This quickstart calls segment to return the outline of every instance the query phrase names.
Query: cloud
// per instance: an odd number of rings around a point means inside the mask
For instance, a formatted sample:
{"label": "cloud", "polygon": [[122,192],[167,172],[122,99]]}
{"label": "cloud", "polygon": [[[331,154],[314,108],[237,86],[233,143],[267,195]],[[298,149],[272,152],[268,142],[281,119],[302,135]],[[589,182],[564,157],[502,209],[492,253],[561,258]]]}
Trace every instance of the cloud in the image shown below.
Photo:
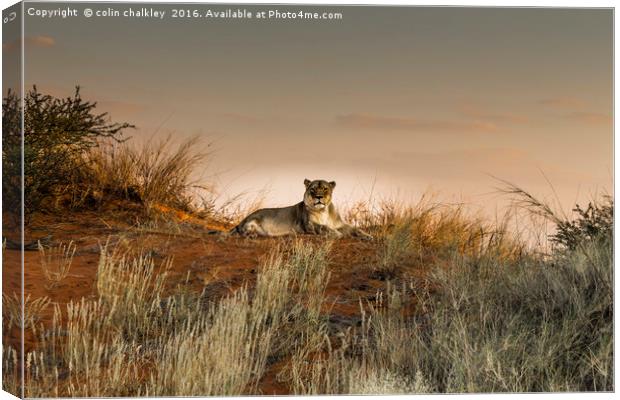
{"label": "cloud", "polygon": [[493,122],[481,120],[467,121],[427,120],[414,118],[392,117],[364,114],[348,114],[337,116],[335,120],[337,125],[348,128],[380,130],[404,131],[417,132],[484,132],[482,133],[496,132],[499,130],[498,126]]}
{"label": "cloud", "polygon": [[457,170],[462,171],[466,169],[483,170],[490,172],[502,167],[511,167],[515,166],[536,164],[536,160],[531,157],[528,152],[521,149],[509,147],[497,147],[493,148],[480,148],[449,151],[432,153],[433,152],[399,151],[395,152],[391,155],[398,160],[414,160],[422,165],[432,165],[436,168],[441,165],[450,166],[458,166]]}
{"label": "cloud", "polygon": [[253,134],[259,131],[263,134],[277,137],[281,137],[283,133],[288,135],[292,131],[300,133],[305,132],[315,134],[321,129],[317,125],[317,121],[304,117],[296,115],[284,114],[280,115],[271,113],[267,114],[258,114],[239,112],[219,112],[213,114],[213,122],[217,124],[222,128],[227,130],[231,129],[235,131],[243,131],[247,133],[253,132]]}
{"label": "cloud", "polygon": [[605,114],[592,112],[573,112],[566,115],[566,118],[579,122],[592,125],[606,125],[611,124],[612,120],[611,116]]}
{"label": "cloud", "polygon": [[582,100],[578,99],[574,97],[566,96],[557,97],[544,99],[539,101],[539,105],[540,104],[554,108],[559,109],[577,109],[583,107],[586,103]]}
{"label": "cloud", "polygon": [[26,45],[29,46],[45,48],[53,47],[56,43],[54,38],[47,36],[33,36],[29,37],[26,37],[25,42]]}
{"label": "cloud", "polygon": [[[25,37],[24,42],[24,46],[31,48],[50,48],[56,45],[55,39],[49,36],[37,35],[39,36],[31,36]],[[12,51],[17,48],[18,48],[20,43],[18,39],[14,41],[5,43],[2,44],[2,49],[7,52]]]}
{"label": "cloud", "polygon": [[405,174],[431,182],[443,181],[445,185],[449,183],[478,182],[484,181],[492,184],[494,176],[521,184],[542,179],[539,171],[544,171],[554,183],[575,185],[580,182],[592,182],[592,176],[585,171],[572,170],[567,164],[555,164],[547,160],[537,158],[524,149],[511,147],[488,147],[446,151],[431,152],[400,150],[381,156],[362,157],[354,160],[352,164],[359,169],[369,165],[387,174],[400,175]]}
{"label": "cloud", "polygon": [[13,50],[16,46],[16,42],[5,42],[7,43],[2,43],[2,49],[4,52],[8,52]]}
{"label": "cloud", "polygon": [[497,113],[493,112],[488,112],[484,111],[477,107],[472,105],[463,105],[460,109],[461,113],[466,116],[480,120],[485,120],[492,121],[498,123],[504,123],[521,124],[529,122],[529,118],[527,116],[521,115],[515,113],[507,112],[501,112]]}
{"label": "cloud", "polygon": [[3,52],[9,52],[19,48],[20,42],[19,40],[13,40],[15,41],[7,42],[3,42],[2,46]]}
{"label": "cloud", "polygon": [[585,111],[583,110],[587,105],[585,101],[572,97],[557,97],[539,101],[539,103],[569,113],[557,115],[557,117],[591,125],[607,125],[611,124],[612,120],[611,116],[602,113]]}

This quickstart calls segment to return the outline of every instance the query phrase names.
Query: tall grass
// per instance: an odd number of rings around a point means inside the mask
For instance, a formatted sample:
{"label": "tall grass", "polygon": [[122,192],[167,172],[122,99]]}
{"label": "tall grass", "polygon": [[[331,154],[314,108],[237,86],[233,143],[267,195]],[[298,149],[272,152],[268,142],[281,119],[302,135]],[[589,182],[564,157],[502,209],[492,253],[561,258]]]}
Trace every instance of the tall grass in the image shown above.
{"label": "tall grass", "polygon": [[40,319],[42,312],[50,306],[51,302],[50,298],[46,296],[32,299],[29,293],[24,298],[23,306],[22,303],[21,298],[16,292],[11,295],[2,294],[3,323],[6,328],[10,329],[14,326],[27,328],[34,327]]}
{"label": "tall grass", "polygon": [[106,245],[102,251],[98,266],[96,286],[99,298],[103,302],[109,307],[107,314],[111,320],[112,325],[116,324],[127,338],[148,338],[158,334],[159,325],[152,323],[159,320],[162,313],[160,304],[163,296],[164,287],[171,264],[171,259],[166,259],[162,264],[158,266],[151,255],[140,254],[132,258],[115,252],[109,252]]}
{"label": "tall grass", "polygon": [[239,395],[245,393],[248,387],[253,388],[263,373],[273,330],[261,324],[261,315],[253,313],[246,290],[241,290],[207,310],[207,317],[185,325],[180,331],[160,342],[155,371],[152,375],[146,389],[146,394],[159,396],[218,395]]}
{"label": "tall grass", "polygon": [[503,263],[496,260],[458,257],[449,269],[438,268],[431,279],[438,292],[419,306],[431,311],[407,318],[400,306],[405,292],[393,291],[386,307],[378,305],[365,314],[363,326],[343,349],[331,353],[328,359],[314,364],[312,373],[305,374],[306,381],[297,387],[302,394],[327,393],[352,393],[377,394],[427,392],[446,393],[584,391],[613,391],[612,262],[611,246],[598,242],[553,261],[521,260],[517,263]]}
{"label": "tall grass", "polygon": [[381,242],[378,254],[378,262],[374,269],[381,278],[388,279],[395,278],[397,270],[402,263],[404,259],[410,256],[414,245],[413,238],[413,218],[404,218],[395,223],[394,227],[380,236]]}
{"label": "tall grass", "polygon": [[17,350],[13,346],[3,345],[2,348],[2,369],[3,373],[2,380],[2,388],[3,390],[16,396],[20,396],[22,391],[23,383],[21,379],[21,372],[19,366],[19,358]]}
{"label": "tall grass", "polygon": [[526,247],[518,233],[507,229],[512,216],[510,211],[506,213],[493,223],[479,214],[472,213],[462,204],[453,205],[438,203],[430,196],[423,196],[417,203],[410,206],[390,201],[382,202],[377,205],[369,202],[358,203],[348,214],[352,222],[375,234],[382,245],[379,252],[378,267],[384,269],[394,269],[395,265],[402,263],[403,259],[416,259],[423,261],[433,257],[447,259],[455,252],[472,256],[476,256],[492,249],[504,257],[516,257],[525,251]]}
{"label": "tall grass", "polygon": [[76,251],[76,247],[72,240],[68,243],[61,243],[57,246],[46,249],[40,242],[37,243],[42,271],[47,283],[46,288],[51,289],[59,285],[63,279],[67,277]]}
{"label": "tall grass", "polygon": [[169,136],[162,139],[152,138],[144,143],[122,142],[124,143],[103,142],[85,155],[87,168],[80,178],[83,186],[79,188],[79,192],[88,194],[98,202],[106,200],[122,198],[138,201],[144,205],[147,214],[154,212],[154,207],[158,205],[168,206],[183,210],[194,210],[196,206],[194,199],[210,194],[212,188],[200,183],[200,175],[195,172],[209,157],[208,147],[202,144],[199,137],[192,137],[177,143]]}
{"label": "tall grass", "polygon": [[[55,396],[105,397],[116,396],[239,395],[255,392],[270,360],[312,343],[316,335],[325,336],[324,320],[320,315],[324,290],[329,275],[326,270],[329,245],[315,246],[300,241],[276,249],[263,261],[254,289],[243,287],[232,294],[216,301],[180,288],[166,295],[166,281],[170,258],[157,265],[151,257],[139,254],[135,257],[103,246],[96,279],[97,297],[68,303],[64,308],[56,304],[51,326],[37,328],[40,336],[38,348],[27,353],[25,388],[28,397]],[[11,349],[6,349],[3,360],[7,374],[6,387],[18,386],[18,361]]]}
{"label": "tall grass", "polygon": [[[580,237],[577,246],[558,247],[543,256],[530,250],[508,230],[506,220],[492,225],[480,219],[467,217],[462,208],[433,207],[392,208],[375,219],[385,225],[374,227],[379,236],[377,255],[370,266],[393,273],[372,302],[360,300],[361,326],[335,327],[327,323],[331,309],[326,300],[332,242],[314,244],[304,239],[281,240],[261,262],[255,281],[220,299],[166,285],[172,256],[160,262],[141,252],[126,253],[103,246],[97,273],[96,297],[54,306],[53,326],[37,328],[41,338],[38,347],[26,355],[26,393],[30,396],[167,396],[256,394],[268,369],[278,367],[276,379],[296,394],[355,394],[521,392],[613,390],[613,290],[611,230],[603,229],[597,235]],[[2,359],[9,372],[18,370],[14,352],[7,348]],[[407,276],[403,270],[419,263],[428,271],[424,278]],[[16,386],[17,378],[13,373],[5,385]]]}
{"label": "tall grass", "polygon": [[[473,246],[432,246],[428,243],[443,244],[441,217],[435,229],[427,231],[427,249],[434,249],[434,266],[427,284],[434,290],[425,296],[418,296],[409,288],[388,290],[387,298],[378,295],[379,300],[366,311],[362,307],[363,321],[361,328],[348,334],[341,347],[330,352],[327,358],[313,364],[297,391],[303,394],[326,393],[400,393],[423,392],[454,393],[578,391],[613,391],[613,257],[610,231],[603,229],[599,235],[580,241],[580,246],[559,248],[544,257],[524,251],[524,246],[506,234],[501,226],[490,235],[482,231],[478,238],[488,238]],[[448,230],[449,236],[457,240],[465,225],[458,223]],[[573,226],[590,226],[584,222]],[[421,236],[413,233],[412,241]],[[409,312],[412,303],[416,312]]]}

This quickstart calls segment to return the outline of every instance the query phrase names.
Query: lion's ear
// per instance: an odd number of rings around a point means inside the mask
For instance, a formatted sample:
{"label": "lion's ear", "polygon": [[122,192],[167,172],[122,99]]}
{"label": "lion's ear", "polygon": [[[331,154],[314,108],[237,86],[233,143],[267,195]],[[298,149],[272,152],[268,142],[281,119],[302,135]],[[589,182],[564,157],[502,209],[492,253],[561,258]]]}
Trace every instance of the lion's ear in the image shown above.
{"label": "lion's ear", "polygon": [[334,181],[330,181],[329,184],[333,190],[336,186],[336,182]]}
{"label": "lion's ear", "polygon": [[308,179],[304,179],[304,184],[306,188],[310,185],[311,181]]}

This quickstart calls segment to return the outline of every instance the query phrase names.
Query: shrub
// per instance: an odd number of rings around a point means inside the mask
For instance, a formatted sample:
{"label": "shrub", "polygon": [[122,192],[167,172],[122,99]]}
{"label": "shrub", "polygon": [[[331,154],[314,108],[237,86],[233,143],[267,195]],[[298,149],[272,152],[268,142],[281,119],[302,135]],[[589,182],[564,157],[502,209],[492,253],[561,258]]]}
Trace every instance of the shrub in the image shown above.
{"label": "shrub", "polygon": [[599,201],[590,202],[585,210],[578,203],[572,211],[578,215],[575,219],[571,220],[567,217],[555,211],[548,203],[537,198],[519,186],[506,181],[500,180],[503,185],[500,191],[513,196],[514,203],[519,207],[523,208],[533,215],[537,215],[554,224],[557,232],[549,237],[550,241],[558,248],[563,249],[574,250],[586,242],[601,240],[611,243],[613,231],[614,202],[611,196],[606,195]]}
{"label": "shrub", "polygon": [[82,167],[82,154],[97,145],[102,138],[120,140],[123,130],[134,127],[127,123],[118,123],[110,122],[107,113],[96,114],[96,103],[83,100],[78,86],[73,95],[62,99],[40,93],[35,86],[24,95],[23,102],[24,109],[23,120],[23,172],[21,163],[22,140],[21,123],[21,102],[16,93],[9,91],[3,102],[3,167],[4,171],[3,188],[5,206],[19,209],[21,202],[21,177],[23,173],[24,179],[24,207],[27,218],[33,211],[38,209],[43,201],[53,195],[58,187],[70,180],[76,170]]}
{"label": "shrub", "polygon": [[7,96],[3,98],[2,109],[2,160],[3,172],[2,176],[3,192],[3,211],[11,215],[16,222],[21,208],[22,200],[21,193],[22,161],[21,148],[21,112],[20,101],[15,92],[9,89]]}
{"label": "shrub", "polygon": [[606,196],[602,203],[590,202],[585,210],[578,205],[572,210],[577,214],[577,218],[571,221],[567,220],[561,221],[557,224],[557,232],[551,236],[551,241],[561,247],[571,250],[575,250],[580,244],[597,239],[611,241],[613,232],[613,200],[610,196]]}

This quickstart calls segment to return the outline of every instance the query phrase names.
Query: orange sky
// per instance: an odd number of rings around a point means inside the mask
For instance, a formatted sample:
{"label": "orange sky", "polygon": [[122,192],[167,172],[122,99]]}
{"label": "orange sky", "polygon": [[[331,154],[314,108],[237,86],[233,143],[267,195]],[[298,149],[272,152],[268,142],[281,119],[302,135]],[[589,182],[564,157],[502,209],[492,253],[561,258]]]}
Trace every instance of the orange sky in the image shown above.
{"label": "orange sky", "polygon": [[[542,197],[552,196],[549,180],[566,210],[574,202],[612,188],[612,11],[603,9],[519,9],[383,7],[294,7],[287,8],[343,12],[342,21],[172,20],[85,19],[54,19],[26,17],[26,85],[38,84],[40,90],[66,96],[77,83],[82,86],[83,97],[98,101],[102,111],[109,111],[115,120],[132,122],[140,128],[133,135],[137,141],[157,131],[164,135],[170,132],[181,138],[199,134],[216,150],[204,174],[217,183],[223,199],[238,193],[268,190],[264,205],[280,206],[300,200],[304,178],[337,180],[336,201],[349,202],[370,197],[394,197],[414,202],[430,187],[446,198],[464,200],[492,209],[501,202],[494,192],[494,176],[514,182]],[[251,11],[269,6],[244,6]],[[211,9],[224,9],[228,6],[210,5]],[[130,6],[113,4],[119,10]],[[11,51],[9,43],[2,50]]]}

